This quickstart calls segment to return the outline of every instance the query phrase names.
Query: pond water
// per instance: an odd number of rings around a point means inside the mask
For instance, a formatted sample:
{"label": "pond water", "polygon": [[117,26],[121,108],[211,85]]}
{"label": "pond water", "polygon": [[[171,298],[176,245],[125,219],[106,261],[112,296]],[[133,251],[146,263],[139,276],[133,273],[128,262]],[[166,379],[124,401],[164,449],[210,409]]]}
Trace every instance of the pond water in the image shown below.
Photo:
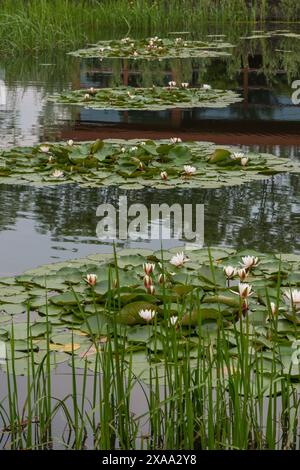
{"label": "pond water", "polygon": [[[227,39],[238,46],[232,50],[232,56],[215,59],[185,59],[153,61],[78,59],[64,53],[18,58],[14,61],[0,61],[0,80],[7,99],[0,105],[0,130],[1,148],[16,145],[30,145],[41,141],[88,140],[99,138],[166,138],[177,136],[185,140],[204,140],[224,144],[234,144],[259,151],[270,152],[282,157],[300,159],[300,106],[292,103],[292,84],[300,75],[299,53],[300,39],[282,37],[238,40],[227,35]],[[96,238],[96,209],[99,203],[116,201],[121,193],[117,188],[81,191],[75,186],[42,189],[1,186],[0,243],[1,275],[10,275],[47,262],[81,256],[91,252],[105,252],[111,249],[109,245]],[[153,201],[170,203],[180,201],[205,204],[205,244],[255,248],[262,251],[275,249],[286,252],[300,252],[299,230],[300,226],[299,185],[297,176],[281,175],[262,182],[254,182],[241,187],[219,189],[184,191],[179,189],[166,192],[149,190],[128,193],[129,200],[142,202],[149,206]],[[123,84],[137,86],[163,85],[172,80],[189,82],[195,86],[205,83],[238,91],[243,95],[244,101],[223,109],[168,110],[159,112],[119,111],[95,110],[55,105],[46,101],[49,94],[69,88],[115,86]],[[126,242],[127,246],[157,246],[157,242]]]}
{"label": "pond water", "polygon": [[[180,137],[184,140],[199,140],[216,142],[221,145],[239,145],[246,149],[271,153],[289,159],[300,160],[300,106],[292,103],[293,81],[300,78],[300,39],[286,38],[240,40],[225,31],[217,32],[227,34],[227,40],[237,45],[229,57],[214,59],[189,59],[153,61],[97,60],[76,59],[63,53],[17,58],[13,61],[0,60],[0,83],[6,99],[0,105],[0,144],[2,148],[18,145],[31,145],[40,142],[73,139],[77,141],[111,138],[161,138]],[[0,226],[0,276],[9,276],[46,263],[85,256],[91,253],[103,253],[112,251],[112,244],[98,240],[96,233],[97,222],[96,209],[103,202],[117,204],[118,198],[126,193],[115,187],[94,189],[65,186],[42,188],[2,185],[0,189],[1,199]],[[128,204],[139,202],[149,207],[153,203],[183,203],[204,204],[205,245],[255,249],[261,251],[300,252],[300,188],[298,175],[279,175],[268,179],[230,188],[189,190],[173,189],[167,191],[148,189],[127,192]],[[59,106],[46,101],[49,95],[66,89],[126,85],[140,86],[165,85],[171,80],[189,82],[195,86],[208,83],[215,87],[232,89],[242,94],[245,100],[224,109],[173,110],[157,112],[143,111],[105,111]],[[160,249],[160,240],[125,241],[122,246]],[[69,379],[62,380],[58,373],[55,387],[62,392],[70,389]],[[167,248],[180,242],[167,240],[163,243]],[[20,386],[25,388],[26,378],[20,378]],[[140,397],[135,404],[142,409]]]}

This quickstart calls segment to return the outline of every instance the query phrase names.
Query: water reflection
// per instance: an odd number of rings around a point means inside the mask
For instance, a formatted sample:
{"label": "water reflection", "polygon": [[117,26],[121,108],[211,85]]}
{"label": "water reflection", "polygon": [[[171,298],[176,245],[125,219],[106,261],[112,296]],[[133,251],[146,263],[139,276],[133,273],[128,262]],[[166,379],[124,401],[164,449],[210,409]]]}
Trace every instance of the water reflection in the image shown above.
{"label": "water reflection", "polygon": [[[144,61],[108,60],[78,60],[63,53],[5,61],[0,59],[0,80],[5,90],[5,103],[0,102],[0,132],[1,146],[33,144],[39,141],[68,139],[85,140],[100,138],[167,138],[175,134],[189,140],[207,140],[219,143],[235,144],[289,158],[300,158],[300,107],[291,104],[292,81],[300,77],[299,49],[300,41],[293,38],[277,37],[273,39],[239,40],[238,31],[229,31],[226,40],[238,45],[229,57],[219,59]],[[96,239],[96,208],[102,201],[116,203],[121,192],[116,188],[82,190],[74,186],[41,189],[2,186],[1,190],[0,237],[0,275],[8,275],[53,260],[82,256],[97,251],[107,251],[112,248]],[[146,190],[129,193],[129,202],[158,203],[205,203],[205,241],[207,245],[226,245],[241,248],[247,246],[261,250],[299,251],[299,177],[282,175],[264,182],[255,182],[239,187],[210,190],[175,190],[164,191]],[[56,106],[47,102],[47,95],[69,88],[126,85],[141,86],[162,85],[171,80],[189,82],[195,86],[208,82],[217,87],[232,88],[243,94],[245,101],[223,109],[170,110],[158,112],[127,112],[92,110],[65,106]],[[136,245],[159,247],[159,241],[151,242]]]}
{"label": "water reflection", "polygon": [[[300,41],[291,37],[277,36],[273,38],[239,39],[240,31],[225,31],[227,40],[237,46],[232,49],[232,56],[216,59],[181,59],[156,61],[136,60],[79,60],[63,53],[25,58],[17,58],[13,61],[0,61],[0,80],[4,81],[7,96],[6,105],[0,105],[0,134],[2,146],[23,143],[30,144],[42,140],[57,140],[71,137],[77,139],[115,137],[121,134],[130,137],[152,132],[151,136],[164,137],[178,131],[187,139],[195,138],[226,143],[263,144],[265,138],[275,144],[289,146],[300,145],[299,129],[300,107],[291,104],[292,81],[300,77],[299,49]],[[64,89],[94,86],[117,86],[121,84],[136,86],[164,85],[171,80],[188,82],[195,86],[210,82],[213,86],[235,89],[243,95],[244,101],[223,109],[198,109],[187,111],[176,110],[153,113],[133,111],[129,112],[105,111],[52,105],[46,102],[47,95]],[[294,24],[290,29],[297,32],[299,28]],[[206,30],[206,34],[223,32]]]}
{"label": "water reflection", "polygon": [[[2,210],[0,216],[0,243],[1,275],[10,275],[46,262],[83,256],[95,252],[108,252],[112,249],[111,245],[98,240],[96,236],[96,227],[99,220],[96,216],[96,210],[99,204],[108,202],[118,207],[119,196],[125,193],[115,187],[102,189],[82,189],[72,186],[39,189],[7,186],[2,188],[1,193]],[[300,196],[299,178],[295,175],[279,175],[272,179],[254,182],[239,187],[215,189],[179,190],[159,191],[147,189],[143,191],[134,191],[127,193],[129,205],[135,203],[143,203],[150,210],[150,205],[155,203],[204,204],[205,208],[205,244],[231,246],[239,249],[247,247],[263,251],[271,251],[275,249],[284,252],[300,252]],[[145,240],[141,242],[125,241],[124,246],[131,247],[150,247],[154,249],[160,249],[160,240]],[[165,242],[165,247],[177,246],[179,242],[175,241]]]}

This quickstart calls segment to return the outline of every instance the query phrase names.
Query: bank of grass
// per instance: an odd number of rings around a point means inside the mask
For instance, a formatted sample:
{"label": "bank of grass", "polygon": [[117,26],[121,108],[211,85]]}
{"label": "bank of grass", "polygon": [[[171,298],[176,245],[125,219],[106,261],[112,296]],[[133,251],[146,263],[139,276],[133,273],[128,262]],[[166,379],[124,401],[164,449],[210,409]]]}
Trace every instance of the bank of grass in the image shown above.
{"label": "bank of grass", "polygon": [[298,0],[277,0],[273,2],[261,0],[131,0],[0,0],[0,48],[3,53],[32,52],[42,50],[62,48],[66,49],[114,36],[122,36],[129,33],[142,35],[166,33],[170,31],[186,31],[201,32],[202,28],[210,22],[218,25],[228,22],[236,28],[238,23],[253,22],[257,19],[265,20],[271,15],[273,19],[280,19],[286,21],[295,21],[300,18],[300,8]]}

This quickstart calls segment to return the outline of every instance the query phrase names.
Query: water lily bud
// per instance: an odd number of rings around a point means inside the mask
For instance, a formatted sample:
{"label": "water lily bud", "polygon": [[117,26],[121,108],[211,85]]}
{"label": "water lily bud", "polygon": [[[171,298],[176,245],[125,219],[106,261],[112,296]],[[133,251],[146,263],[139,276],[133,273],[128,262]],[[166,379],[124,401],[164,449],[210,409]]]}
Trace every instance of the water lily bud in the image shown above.
{"label": "water lily bud", "polygon": [[162,285],[165,283],[166,277],[164,274],[159,274],[158,279],[159,284]]}
{"label": "water lily bud", "polygon": [[91,286],[95,286],[97,282],[97,275],[95,274],[88,274],[85,280],[86,280],[87,283]]}
{"label": "water lily bud", "polygon": [[277,308],[275,303],[273,302],[271,302],[270,305],[271,311],[273,315],[276,315],[277,313]]}
{"label": "water lily bud", "polygon": [[224,267],[224,271],[227,278],[230,279],[234,277],[236,273],[236,269],[233,267],[229,265],[229,266]]}
{"label": "water lily bud", "polygon": [[155,264],[153,263],[147,263],[143,265],[143,267],[145,274],[149,276],[151,274],[152,274],[155,268]]}
{"label": "water lily bud", "polygon": [[242,157],[241,160],[241,164],[242,166],[246,166],[249,160],[249,157]]}
{"label": "water lily bud", "polygon": [[166,180],[168,179],[168,175],[166,171],[164,171],[160,173],[161,179]]}
{"label": "water lily bud", "polygon": [[238,275],[241,281],[243,281],[247,278],[248,274],[248,273],[245,268],[240,269],[238,271]]}
{"label": "water lily bud", "polygon": [[152,276],[146,275],[145,275],[143,279],[144,285],[146,289],[148,289],[153,285],[153,281],[151,277]]}
{"label": "water lily bud", "polygon": [[176,316],[171,316],[169,320],[169,324],[172,326],[175,326],[178,321],[178,317]]}
{"label": "water lily bud", "polygon": [[152,286],[150,286],[147,290],[149,294],[154,295],[155,293],[155,288],[152,284]]}

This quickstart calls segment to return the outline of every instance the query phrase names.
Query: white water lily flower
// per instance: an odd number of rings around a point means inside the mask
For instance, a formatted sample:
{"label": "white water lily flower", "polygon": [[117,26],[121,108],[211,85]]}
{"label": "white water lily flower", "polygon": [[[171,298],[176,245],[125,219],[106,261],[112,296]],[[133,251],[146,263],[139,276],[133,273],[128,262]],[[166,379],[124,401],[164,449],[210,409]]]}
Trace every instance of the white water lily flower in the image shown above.
{"label": "white water lily flower", "polygon": [[181,82],[181,87],[184,88],[188,88],[189,84],[190,83],[184,82],[182,84]]}
{"label": "white water lily flower", "polygon": [[41,145],[43,146],[40,146],[40,151],[44,153],[48,153],[50,149],[50,147],[45,145]]}
{"label": "white water lily flower", "polygon": [[168,179],[168,175],[166,171],[164,171],[160,173],[161,179],[166,180]]}
{"label": "white water lily flower", "polygon": [[169,320],[169,324],[172,326],[175,326],[178,320],[178,317],[176,316],[171,316]]}
{"label": "white water lily flower", "polygon": [[293,308],[294,307],[296,310],[300,310],[300,290],[294,289],[292,290],[287,290],[284,292],[285,300],[289,302]]}
{"label": "white water lily flower", "polygon": [[258,262],[258,258],[253,256],[248,256],[242,257],[242,263],[240,263],[246,270],[250,269],[253,267],[257,266]]}
{"label": "white water lily flower", "polygon": [[170,88],[175,87],[176,87],[176,81],[172,81],[168,82],[169,87],[172,87]]}
{"label": "white water lily flower", "polygon": [[139,310],[139,316],[144,320],[147,322],[151,321],[155,316],[156,314],[157,313],[153,310],[149,309]]}
{"label": "white water lily flower", "polygon": [[51,175],[52,178],[63,178],[64,176],[64,175],[63,171],[56,169],[56,171],[55,169]]}
{"label": "white water lily flower", "polygon": [[73,146],[74,142],[71,138],[70,140],[67,141],[67,143],[69,146]]}
{"label": "white water lily flower", "polygon": [[249,160],[249,159],[250,158],[245,156],[241,158],[241,164],[242,166],[246,166]]}
{"label": "white water lily flower", "polygon": [[50,164],[54,162],[54,158],[51,154],[48,159],[48,163]]}
{"label": "white water lily flower", "polygon": [[248,275],[248,273],[245,268],[240,269],[238,271],[238,275],[241,281],[244,281]]}
{"label": "white water lily flower", "polygon": [[85,280],[90,286],[95,286],[97,282],[97,275],[95,274],[88,274]]}
{"label": "white water lily flower", "polygon": [[142,146],[146,145],[146,142],[144,141],[140,142],[139,144]]}
{"label": "white water lily flower", "polygon": [[185,256],[184,252],[180,252],[178,253],[170,259],[170,263],[173,265],[177,267],[179,267],[183,266],[185,262],[189,261],[189,259]]}
{"label": "white water lily flower", "polygon": [[244,283],[239,283],[238,290],[239,288],[239,295],[242,299],[246,299],[251,296],[254,292],[252,290],[252,286],[248,284]]}
{"label": "white water lily flower", "polygon": [[236,269],[233,267],[229,265],[229,266],[224,267],[224,271],[227,278],[229,279],[235,276],[236,272]]}
{"label": "white water lily flower", "polygon": [[88,90],[90,94],[92,94],[96,93],[96,90],[92,87]]}
{"label": "white water lily flower", "polygon": [[138,56],[138,52],[136,51],[134,51],[133,53],[133,57],[134,55],[135,57]]}
{"label": "white water lily flower", "polygon": [[84,96],[84,100],[89,100],[90,99],[90,95],[89,94],[85,94]]}
{"label": "white water lily flower", "polygon": [[232,158],[230,159],[237,160],[242,160],[240,159],[244,158],[244,153],[242,152],[235,152],[233,153],[232,153],[230,157]]}
{"label": "white water lily flower", "polygon": [[207,90],[211,90],[211,85],[207,84],[203,84],[202,89]]}
{"label": "white water lily flower", "polygon": [[153,272],[155,268],[155,264],[153,263],[145,263],[143,266],[144,271],[146,275],[150,275],[152,272],[153,274]]}
{"label": "white water lily flower", "polygon": [[196,171],[196,168],[192,166],[188,165],[184,165],[184,170],[185,174],[189,176],[193,175]]}
{"label": "white water lily flower", "polygon": [[177,143],[181,143],[182,141],[182,139],[177,137],[173,137],[171,138],[170,139],[171,143],[173,144]]}
{"label": "white water lily flower", "polygon": [[138,147],[136,146],[134,146],[129,149],[130,152],[134,152],[134,151],[138,150]]}

